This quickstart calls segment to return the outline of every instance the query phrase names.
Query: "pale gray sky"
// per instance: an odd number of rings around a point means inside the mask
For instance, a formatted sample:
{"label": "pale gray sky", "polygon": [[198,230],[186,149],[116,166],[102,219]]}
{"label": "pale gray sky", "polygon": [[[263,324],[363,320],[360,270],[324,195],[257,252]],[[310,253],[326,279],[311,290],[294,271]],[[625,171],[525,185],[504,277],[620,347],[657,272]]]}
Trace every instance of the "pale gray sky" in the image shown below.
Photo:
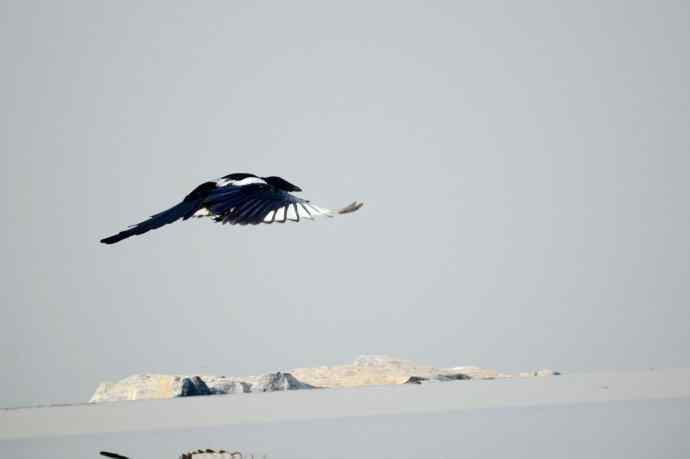
{"label": "pale gray sky", "polygon": [[[387,353],[439,365],[475,364],[509,370],[550,367],[566,370],[690,366],[690,264],[689,153],[690,7],[686,2],[593,2],[556,6],[551,2],[225,2],[15,1],[1,1],[0,137],[4,175],[2,269],[3,290],[0,355],[5,383],[0,406],[87,401],[99,382],[140,372],[245,374],[346,362],[363,353]],[[206,221],[186,221],[108,248],[97,240],[173,204],[203,180],[243,171],[282,176],[306,190],[301,194],[328,208],[363,199],[367,205],[357,214],[318,223],[225,228]]]}

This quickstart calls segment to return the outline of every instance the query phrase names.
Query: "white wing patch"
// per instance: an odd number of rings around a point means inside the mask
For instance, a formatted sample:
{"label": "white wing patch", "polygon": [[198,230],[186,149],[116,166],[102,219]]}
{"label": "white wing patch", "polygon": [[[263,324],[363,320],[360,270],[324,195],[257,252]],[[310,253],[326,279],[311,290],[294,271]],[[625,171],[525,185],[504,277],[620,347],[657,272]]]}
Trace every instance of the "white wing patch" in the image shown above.
{"label": "white wing patch", "polygon": [[314,219],[305,205],[300,203],[297,207],[298,213],[301,219],[305,219],[314,220]]}
{"label": "white wing patch", "polygon": [[[264,218],[263,223],[270,223],[277,222],[282,223],[289,221],[298,222],[304,220],[313,220],[318,216],[322,216],[333,217],[341,211],[334,210],[320,207],[314,204],[307,202],[298,202],[296,203],[291,203],[274,211],[270,211]],[[355,210],[351,210],[352,205],[345,208],[347,212],[351,212]]]}
{"label": "white wing patch", "polygon": [[280,223],[284,223],[286,220],[286,209],[287,208],[283,207],[276,210],[276,216],[275,221],[279,222]]}
{"label": "white wing patch", "polygon": [[291,205],[286,206],[287,210],[286,215],[288,220],[296,222],[300,221],[299,220],[299,216],[296,211],[295,209],[295,205],[293,204],[289,204]]}
{"label": "white wing patch", "polygon": [[265,216],[265,217],[263,221],[266,223],[272,223],[274,220],[276,212],[275,210],[271,211]]}
{"label": "white wing patch", "polygon": [[310,203],[307,205],[312,214],[319,215],[324,215],[329,217],[333,217],[334,216],[334,212],[333,211],[329,209],[325,209]]}

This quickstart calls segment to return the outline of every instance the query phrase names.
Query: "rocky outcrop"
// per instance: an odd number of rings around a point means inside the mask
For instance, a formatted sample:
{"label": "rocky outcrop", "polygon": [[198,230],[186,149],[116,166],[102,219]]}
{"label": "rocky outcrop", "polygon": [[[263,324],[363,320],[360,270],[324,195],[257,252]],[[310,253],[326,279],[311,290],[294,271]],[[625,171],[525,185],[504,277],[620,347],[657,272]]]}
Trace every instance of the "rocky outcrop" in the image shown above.
{"label": "rocky outcrop", "polygon": [[353,363],[349,364],[326,367],[293,369],[291,373],[301,381],[317,386],[333,388],[338,387],[356,387],[370,385],[403,384],[412,376],[430,377],[438,374],[438,370],[430,366],[424,365],[408,360],[385,356],[371,355],[365,355],[357,358]]}
{"label": "rocky outcrop", "polygon": [[206,381],[207,384],[212,394],[217,394],[222,395],[244,393],[250,393],[251,384],[246,382],[234,380],[233,378],[210,376]]}
{"label": "rocky outcrop", "polygon": [[272,373],[258,377],[250,386],[250,392],[267,392],[293,390],[312,389],[316,387],[300,381],[290,373],[276,372],[278,373]]}
{"label": "rocky outcrop", "polygon": [[295,369],[290,372],[276,372],[259,376],[235,377],[207,375],[191,376],[159,375],[134,375],[116,383],[102,383],[90,401],[95,402],[146,399],[158,399],[202,395],[220,395],[325,388],[357,387],[371,385],[402,384],[423,384],[452,381],[501,379],[556,376],[559,372],[547,369],[515,374],[501,373],[495,370],[469,366],[438,368],[403,359],[378,355],[359,356],[353,363],[328,367],[306,368]]}
{"label": "rocky outcrop", "polygon": [[202,395],[208,395],[212,393],[202,379],[196,376],[190,377],[166,375],[134,375],[115,383],[104,383],[100,384],[90,402],[114,401],[148,399],[165,399],[179,397]]}
{"label": "rocky outcrop", "polygon": [[290,373],[280,372],[276,372],[259,376],[241,377],[211,376],[203,376],[212,394],[227,394],[250,393],[292,390],[311,389],[316,388],[299,380]]}
{"label": "rocky outcrop", "polygon": [[193,396],[210,395],[211,393],[208,387],[205,383],[199,376],[194,376],[190,378],[183,378],[182,382],[182,386],[180,396],[182,397]]}
{"label": "rocky outcrop", "polygon": [[426,378],[428,377],[411,376],[404,384],[422,384],[438,382],[457,381],[462,380],[466,380],[473,379],[469,376],[461,373],[451,374],[446,375],[440,374],[432,377]]}
{"label": "rocky outcrop", "polygon": [[295,369],[290,372],[301,381],[321,387],[356,387],[370,385],[393,384],[405,384],[412,378],[424,378],[424,380],[440,382],[444,381],[466,379],[476,379],[485,380],[522,377],[522,375],[514,375],[501,373],[495,370],[469,366],[438,368],[408,360],[379,355],[365,355],[357,358],[353,363],[338,366]]}
{"label": "rocky outcrop", "polygon": [[530,372],[523,372],[519,373],[519,377],[535,377],[554,376],[558,376],[562,373],[549,369],[540,369],[542,370],[538,370]]}
{"label": "rocky outcrop", "polygon": [[98,388],[90,401],[91,403],[100,402],[149,399],[166,399],[180,397],[207,395],[216,395],[310,389],[315,387],[300,381],[289,373],[277,372],[255,377],[239,378],[220,376],[202,376],[146,375],[134,375],[116,383],[102,383]]}

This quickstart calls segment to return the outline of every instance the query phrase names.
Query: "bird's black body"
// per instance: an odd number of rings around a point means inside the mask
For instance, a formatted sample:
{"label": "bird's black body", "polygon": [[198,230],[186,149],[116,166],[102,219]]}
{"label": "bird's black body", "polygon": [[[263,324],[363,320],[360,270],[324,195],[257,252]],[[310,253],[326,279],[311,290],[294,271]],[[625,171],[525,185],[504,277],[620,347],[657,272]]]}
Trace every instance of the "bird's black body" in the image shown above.
{"label": "bird's black body", "polygon": [[185,197],[184,201],[190,201],[205,197],[218,187],[216,182],[205,182],[197,187]]}
{"label": "bird's black body", "polygon": [[102,239],[102,243],[113,244],[132,236],[142,234],[181,219],[186,220],[192,217],[211,217],[217,222],[243,225],[291,221],[300,221],[300,219],[311,219],[319,215],[333,216],[338,213],[349,213],[358,209],[363,205],[356,202],[345,208],[335,211],[318,207],[305,200],[289,193],[298,192],[302,189],[278,176],[262,177],[247,173],[234,173],[227,175],[216,181],[210,181],[203,183],[190,192],[180,203],[156,215],[115,235]]}

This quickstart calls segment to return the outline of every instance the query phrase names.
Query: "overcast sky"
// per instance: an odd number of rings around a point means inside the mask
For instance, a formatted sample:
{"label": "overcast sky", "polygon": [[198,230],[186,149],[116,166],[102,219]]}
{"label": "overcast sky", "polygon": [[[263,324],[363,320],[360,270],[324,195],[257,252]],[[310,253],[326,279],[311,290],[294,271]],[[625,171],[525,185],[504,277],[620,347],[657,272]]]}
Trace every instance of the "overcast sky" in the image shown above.
{"label": "overcast sky", "polygon": [[[0,356],[4,384],[0,406],[87,401],[99,382],[144,372],[242,375],[347,362],[364,353],[391,354],[441,366],[476,364],[508,371],[547,367],[570,370],[690,366],[690,229],[689,186],[690,114],[689,5],[685,2],[526,2],[407,2],[399,1],[183,2],[5,1],[0,2],[0,137],[4,174]],[[367,203],[357,214],[310,223],[246,227],[219,226],[205,220],[182,222],[110,247],[97,241],[174,204],[200,183],[235,171],[283,177],[305,189],[301,195],[324,207],[337,207],[358,199]]]}

